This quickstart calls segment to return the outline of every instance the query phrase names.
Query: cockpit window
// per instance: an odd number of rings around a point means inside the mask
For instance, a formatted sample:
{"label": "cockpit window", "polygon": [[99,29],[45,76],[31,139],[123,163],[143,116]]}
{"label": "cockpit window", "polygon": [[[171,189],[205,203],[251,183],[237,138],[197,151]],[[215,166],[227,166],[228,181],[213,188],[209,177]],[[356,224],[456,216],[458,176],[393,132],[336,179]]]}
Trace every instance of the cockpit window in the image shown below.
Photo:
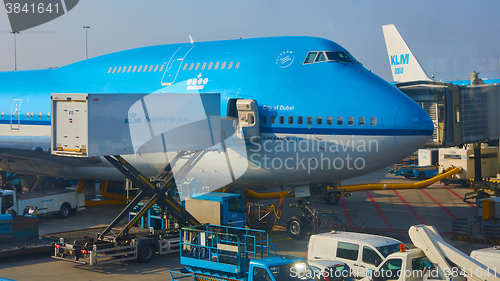
{"label": "cockpit window", "polygon": [[304,64],[313,63],[315,59],[318,52],[309,52],[305,59]]}
{"label": "cockpit window", "polygon": [[336,61],[348,63],[352,63],[357,62],[349,53],[345,52],[326,52],[326,56],[327,55],[329,61]]}
{"label": "cockpit window", "polygon": [[319,52],[316,58],[315,62],[319,62],[326,61],[326,58],[324,52]]}

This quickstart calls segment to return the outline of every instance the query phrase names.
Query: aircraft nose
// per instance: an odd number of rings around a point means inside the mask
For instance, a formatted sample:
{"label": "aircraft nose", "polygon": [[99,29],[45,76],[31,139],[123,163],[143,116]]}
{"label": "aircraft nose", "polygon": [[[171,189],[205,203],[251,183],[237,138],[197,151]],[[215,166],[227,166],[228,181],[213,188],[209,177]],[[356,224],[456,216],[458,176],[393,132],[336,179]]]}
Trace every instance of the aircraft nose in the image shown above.
{"label": "aircraft nose", "polygon": [[397,133],[395,137],[396,138],[396,142],[401,150],[410,153],[414,152],[430,140],[434,131],[434,125],[432,120],[425,110],[413,101],[407,101],[401,105],[397,113],[394,126]]}

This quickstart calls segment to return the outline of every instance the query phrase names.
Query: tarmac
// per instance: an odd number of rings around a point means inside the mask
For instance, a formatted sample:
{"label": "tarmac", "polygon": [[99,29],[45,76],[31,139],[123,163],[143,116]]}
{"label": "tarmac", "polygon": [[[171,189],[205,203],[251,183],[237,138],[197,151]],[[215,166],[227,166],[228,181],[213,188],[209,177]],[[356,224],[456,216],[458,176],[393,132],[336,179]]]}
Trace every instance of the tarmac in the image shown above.
{"label": "tarmac", "polygon": [[[489,247],[488,245],[460,242],[451,240],[451,220],[459,218],[466,218],[473,220],[476,213],[475,204],[462,202],[462,196],[471,190],[457,185],[444,186],[438,182],[426,188],[411,190],[387,190],[355,192],[350,197],[343,197],[337,205],[328,205],[318,198],[311,204],[319,213],[329,213],[337,218],[351,230],[393,237],[411,245],[407,232],[412,225],[425,224],[434,226],[445,240],[467,254],[476,249]],[[0,259],[0,277],[18,280],[121,280],[134,278],[134,280],[171,280],[167,270],[180,268],[178,253],[156,257],[153,262],[145,264],[134,261],[93,267],[56,260],[46,254]],[[40,217],[39,235],[108,225],[121,210],[123,206],[107,206],[105,207],[88,207],[86,211],[75,214],[66,219],[60,219],[53,217]],[[308,239],[296,240],[289,238],[282,226],[270,234],[278,254],[289,254],[306,257]],[[343,184],[352,184],[382,182],[407,182],[411,180],[393,176],[385,170],[380,171],[358,178],[344,181]],[[295,214],[301,214],[300,210],[290,208],[289,204],[297,200],[296,198],[286,198],[282,218],[288,218]],[[344,227],[333,220],[329,227],[340,230]],[[261,200],[257,203],[265,204],[278,203],[275,199]],[[287,220],[282,220],[279,224],[284,225]],[[275,190],[263,190],[259,192],[267,192]]]}

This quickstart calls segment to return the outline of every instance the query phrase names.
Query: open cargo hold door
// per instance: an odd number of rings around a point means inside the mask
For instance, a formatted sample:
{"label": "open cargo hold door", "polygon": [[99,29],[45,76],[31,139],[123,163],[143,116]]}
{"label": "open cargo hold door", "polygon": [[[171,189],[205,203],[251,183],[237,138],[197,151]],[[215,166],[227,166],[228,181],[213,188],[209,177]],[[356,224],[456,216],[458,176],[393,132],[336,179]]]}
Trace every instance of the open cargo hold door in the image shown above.
{"label": "open cargo hold door", "polygon": [[241,99],[236,100],[236,106],[238,122],[237,136],[241,139],[249,140],[255,137],[260,137],[260,126],[259,121],[258,106],[256,100]]}

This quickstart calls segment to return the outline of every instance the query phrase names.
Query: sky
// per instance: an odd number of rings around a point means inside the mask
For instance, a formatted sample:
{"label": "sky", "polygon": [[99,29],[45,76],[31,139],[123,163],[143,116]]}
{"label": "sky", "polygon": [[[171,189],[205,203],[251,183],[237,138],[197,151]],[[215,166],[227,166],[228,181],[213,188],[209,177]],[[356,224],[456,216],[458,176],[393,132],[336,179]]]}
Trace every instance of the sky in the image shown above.
{"label": "sky", "polygon": [[[369,69],[386,80],[392,82],[392,77],[381,25],[394,24],[428,75],[443,81],[469,78],[468,72],[481,72],[480,78],[500,78],[500,0],[469,1],[459,0],[431,0],[403,1],[383,0],[371,1],[351,0],[347,1],[329,0],[152,0],[80,0],[77,6],[66,14],[52,21],[22,32],[17,37],[17,70],[41,69],[62,66],[85,59],[85,30],[82,26],[88,26],[88,55],[92,57],[128,49],[152,45],[189,42],[189,34],[196,41],[204,41],[275,36],[314,36],[329,39],[343,46]],[[2,10],[0,14],[0,71],[14,71],[14,39],[6,11]]]}

